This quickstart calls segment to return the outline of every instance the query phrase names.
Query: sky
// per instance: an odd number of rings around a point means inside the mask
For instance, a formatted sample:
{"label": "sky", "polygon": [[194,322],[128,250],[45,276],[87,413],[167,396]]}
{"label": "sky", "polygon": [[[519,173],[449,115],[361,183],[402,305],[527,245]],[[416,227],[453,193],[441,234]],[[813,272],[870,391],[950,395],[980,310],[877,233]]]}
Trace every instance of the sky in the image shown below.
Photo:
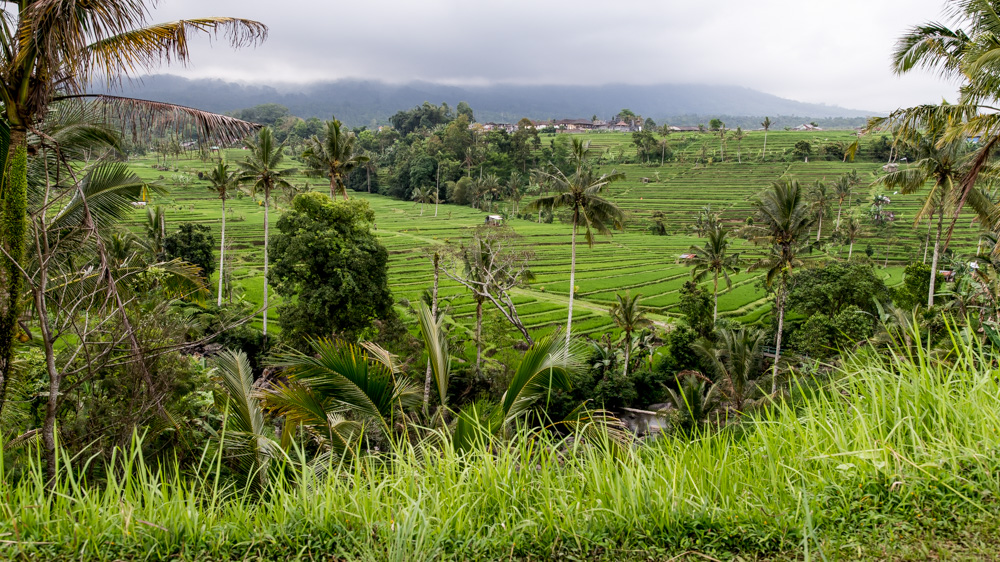
{"label": "sky", "polygon": [[159,71],[195,78],[208,77],[252,83],[294,83],[345,78],[373,79],[396,83],[418,80],[459,85],[526,84],[688,83],[737,85],[800,101],[882,112],[956,97],[957,86],[922,70],[900,77],[890,70],[890,55],[896,39],[914,25],[943,20],[944,0],[719,0],[710,1],[681,0],[370,0],[349,2],[308,0],[161,0],[151,16],[154,22],[209,16],[228,16],[255,19],[269,26],[268,40],[258,47],[233,51],[222,41],[197,40],[193,43],[191,65],[165,68]]}

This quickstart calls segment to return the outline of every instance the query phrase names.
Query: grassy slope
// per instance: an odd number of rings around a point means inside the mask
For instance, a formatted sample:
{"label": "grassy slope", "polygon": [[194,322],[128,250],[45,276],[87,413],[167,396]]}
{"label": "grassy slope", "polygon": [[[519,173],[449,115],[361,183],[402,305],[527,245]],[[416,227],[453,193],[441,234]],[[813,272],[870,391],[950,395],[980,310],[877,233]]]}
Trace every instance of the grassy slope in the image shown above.
{"label": "grassy slope", "polygon": [[665,560],[726,558],[740,554],[744,559],[996,559],[1000,540],[1000,434],[1000,398],[990,357],[962,347],[943,361],[919,354],[911,360],[869,357],[850,362],[828,393],[817,393],[805,378],[795,405],[777,407],[729,430],[696,438],[668,437],[616,457],[582,442],[556,443],[522,434],[510,445],[457,457],[446,448],[428,455],[403,445],[391,464],[371,455],[312,485],[294,485],[277,478],[260,498],[244,490],[219,487],[215,459],[207,458],[194,476],[148,469],[132,457],[104,488],[84,490],[72,475],[63,475],[54,494],[45,493],[38,461],[28,461],[22,481],[0,481],[2,556],[14,559],[106,560],[160,559],[207,560],[233,559],[484,560],[510,559]]}

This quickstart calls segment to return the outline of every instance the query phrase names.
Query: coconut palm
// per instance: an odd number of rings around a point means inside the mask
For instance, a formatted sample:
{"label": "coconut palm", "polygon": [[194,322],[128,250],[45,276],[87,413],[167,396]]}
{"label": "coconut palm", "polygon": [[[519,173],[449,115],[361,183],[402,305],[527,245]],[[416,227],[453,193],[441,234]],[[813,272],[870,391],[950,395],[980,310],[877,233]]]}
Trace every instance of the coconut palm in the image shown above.
{"label": "coconut palm", "polygon": [[898,40],[893,55],[893,69],[898,74],[905,74],[919,68],[935,71],[943,77],[961,82],[958,104],[927,105],[897,110],[884,119],[873,120],[873,126],[892,125],[900,137],[915,137],[924,129],[937,129],[942,124],[943,133],[938,133],[940,147],[974,137],[980,137],[979,148],[970,155],[967,170],[960,179],[954,199],[952,220],[943,244],[946,248],[959,215],[967,202],[972,202],[977,213],[983,210],[975,207],[976,185],[979,174],[992,156],[1000,140],[1000,115],[994,109],[995,101],[1000,98],[1000,44],[995,40],[1000,26],[1000,12],[992,0],[950,0],[949,14],[953,27],[935,22],[915,27]]}
{"label": "coconut palm", "polygon": [[[601,196],[602,189],[614,182],[625,178],[624,174],[613,171],[598,177],[584,163],[578,166],[577,171],[570,176],[555,168],[539,174],[555,193],[538,198],[527,207],[527,211],[567,208],[571,210],[571,252],[568,313],[566,340],[568,346],[571,336],[572,314],[575,289],[576,241],[578,231],[582,226],[588,246],[593,247],[595,232],[601,234],[610,234],[612,229],[622,229],[624,224],[624,213],[617,205]],[[574,138],[574,149],[579,141]],[[586,150],[580,150],[584,158]]]}
{"label": "coconut palm", "polygon": [[226,225],[226,208],[225,204],[231,190],[235,189],[239,186],[240,170],[231,170],[225,161],[220,160],[216,167],[211,171],[208,177],[210,188],[217,192],[222,204],[222,213],[219,276],[217,303],[217,307],[222,305],[224,271],[224,260]]}
{"label": "coconut palm", "polygon": [[769,117],[765,117],[765,118],[761,125],[764,131],[764,139],[762,153],[762,159],[766,157],[766,147],[767,135],[772,123]]}
{"label": "coconut palm", "polygon": [[[923,130],[911,131],[901,138],[901,142],[915,153],[917,158],[911,165],[880,177],[877,182],[891,189],[898,189],[905,194],[911,194],[923,188],[926,184],[931,183],[931,187],[926,196],[923,206],[917,213],[914,220],[914,226],[927,216],[938,216],[932,256],[931,269],[936,273],[940,254],[943,250],[941,244],[945,207],[949,201],[957,202],[964,197],[988,220],[991,205],[977,189],[963,195],[961,185],[965,175],[967,155],[966,139],[949,139],[947,135],[948,121],[931,119],[924,122]],[[936,275],[931,275],[927,307],[933,306]]]}
{"label": "coconut palm", "polygon": [[[256,44],[266,36],[266,26],[250,20],[221,17],[179,20],[171,23],[151,25],[148,20],[150,2],[142,0],[99,0],[84,2],[37,0],[23,0],[5,3],[0,26],[0,98],[4,114],[0,168],[6,170],[0,182],[0,214],[5,220],[0,226],[0,406],[2,412],[8,368],[11,363],[23,282],[21,274],[26,257],[27,177],[27,132],[37,131],[51,104],[69,97],[85,97],[84,90],[99,78],[114,86],[123,78],[158,67],[162,61],[188,61],[189,34],[196,32],[224,33],[234,47]],[[108,105],[123,120],[160,123],[165,115],[184,116],[194,120],[202,133],[212,133],[228,140],[239,139],[253,129],[247,122],[177,106],[109,96],[86,96]]]}
{"label": "coconut palm", "polygon": [[773,183],[770,189],[764,191],[755,203],[757,218],[750,230],[751,239],[756,243],[769,245],[768,254],[750,267],[750,271],[766,270],[765,284],[775,292],[775,309],[778,315],[778,322],[775,346],[775,357],[772,378],[772,393],[777,390],[777,373],[780,357],[786,302],[788,279],[792,270],[801,264],[799,253],[807,247],[808,243],[804,238],[815,217],[803,191],[797,180],[782,179]]}
{"label": "coconut palm", "polygon": [[418,187],[413,189],[412,195],[412,199],[416,204],[420,204],[421,207],[420,216],[422,216],[424,211],[424,205],[435,201],[434,190],[429,186],[425,187]]}
{"label": "coconut palm", "polygon": [[814,185],[811,193],[812,205],[817,218],[817,228],[816,243],[820,242],[822,233],[823,219],[827,214],[832,203],[833,195],[830,191],[827,184],[824,182],[817,180]]}
{"label": "coconut palm", "polygon": [[847,259],[850,260],[852,256],[854,243],[864,232],[864,225],[856,216],[850,216],[839,231],[841,238],[849,242],[849,254]]}
{"label": "coconut palm", "polygon": [[652,322],[646,317],[644,312],[639,305],[641,298],[640,294],[631,297],[627,290],[624,296],[620,293],[616,294],[616,302],[609,311],[612,321],[622,330],[625,347],[624,368],[623,374],[627,377],[630,359],[630,354],[632,347],[632,334],[638,330],[651,326]]}
{"label": "coconut palm", "polygon": [[837,200],[838,204],[837,219],[836,218],[835,230],[839,230],[841,225],[842,207],[844,201],[847,200],[850,208],[850,199],[852,195],[853,189],[860,181],[855,170],[839,177],[834,184],[833,198]]}
{"label": "coconut palm", "polygon": [[745,402],[750,396],[756,385],[754,379],[760,376],[762,357],[761,349],[764,341],[764,335],[759,329],[743,327],[735,330],[720,328],[717,332],[717,342],[701,339],[693,346],[696,351],[707,359],[715,372],[717,378],[725,381],[728,387],[726,393],[737,411],[741,411]]}
{"label": "coconut palm", "polygon": [[264,127],[259,132],[256,140],[248,139],[244,142],[250,153],[244,161],[238,163],[241,170],[240,181],[245,184],[249,184],[254,195],[261,193],[264,199],[264,276],[263,299],[263,335],[267,337],[268,297],[268,284],[269,212],[271,192],[276,188],[285,189],[291,185],[287,178],[297,171],[293,169],[279,169],[284,157],[283,150],[284,144],[276,144],[270,127]]}
{"label": "coconut palm", "polygon": [[354,145],[356,136],[351,132],[343,130],[341,122],[335,118],[325,123],[326,130],[322,139],[314,135],[306,141],[306,149],[302,152],[302,157],[310,168],[311,172],[330,176],[330,195],[332,199],[337,192],[341,193],[344,200],[348,199],[345,179],[352,171],[370,160],[369,157],[355,151]]}
{"label": "coconut palm", "polygon": [[688,262],[692,267],[692,277],[695,282],[702,282],[711,274],[713,281],[713,292],[714,300],[713,321],[717,321],[718,297],[718,282],[721,275],[726,285],[727,290],[732,288],[730,273],[738,273],[740,260],[739,254],[732,254],[728,253],[729,248],[728,231],[720,226],[707,232],[707,238],[703,246],[691,246],[690,251],[694,256]]}
{"label": "coconut palm", "polygon": [[482,176],[473,182],[474,183],[477,195],[481,202],[481,209],[489,212],[493,212],[493,205],[495,201],[501,198],[503,186],[501,181],[497,175],[490,173]]}
{"label": "coconut palm", "polygon": [[737,149],[738,163],[741,163],[741,141],[747,136],[745,132],[738,126],[732,137],[733,139],[737,141]]}

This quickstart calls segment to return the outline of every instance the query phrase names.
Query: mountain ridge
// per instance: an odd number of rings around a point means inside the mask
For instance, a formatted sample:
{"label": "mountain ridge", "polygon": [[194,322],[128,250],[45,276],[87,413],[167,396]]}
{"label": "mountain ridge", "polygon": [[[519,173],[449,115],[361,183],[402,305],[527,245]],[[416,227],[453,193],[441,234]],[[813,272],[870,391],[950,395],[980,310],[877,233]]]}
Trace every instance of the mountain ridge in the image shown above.
{"label": "mountain ridge", "polygon": [[[859,122],[878,112],[848,109],[830,105],[798,102],[743,87],[690,84],[666,84],[644,85],[612,84],[590,86],[568,85],[523,85],[459,86],[422,82],[393,84],[369,80],[348,79],[302,84],[249,84],[213,79],[192,79],[166,74],[147,76],[113,93],[189,106],[220,113],[226,113],[265,103],[277,103],[288,107],[292,114],[302,118],[318,117],[324,119],[335,115],[349,126],[385,124],[394,113],[428,102],[438,104],[445,102],[453,107],[463,100],[472,107],[478,121],[514,122],[523,117],[540,120],[566,118],[611,117],[624,107],[660,123],[695,125],[712,117],[743,117],[772,116],[778,126],[788,126],[796,119]],[[94,93],[108,92],[95,87]]]}

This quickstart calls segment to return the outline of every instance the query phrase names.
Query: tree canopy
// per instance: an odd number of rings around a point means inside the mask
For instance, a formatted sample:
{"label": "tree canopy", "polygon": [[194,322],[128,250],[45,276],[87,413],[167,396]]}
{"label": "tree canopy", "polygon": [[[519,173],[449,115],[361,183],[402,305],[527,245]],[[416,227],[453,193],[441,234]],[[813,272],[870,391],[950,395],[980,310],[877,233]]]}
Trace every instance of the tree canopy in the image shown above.
{"label": "tree canopy", "polygon": [[286,301],[279,307],[280,323],[285,336],[293,340],[311,336],[326,336],[339,335],[352,339],[363,336],[376,319],[384,319],[391,315],[393,299],[388,287],[388,253],[372,232],[374,214],[367,202],[356,200],[334,202],[328,195],[312,192],[298,195],[292,202],[292,209],[283,215],[277,224],[279,232],[272,239],[270,254],[273,264],[268,278],[275,289]]}

